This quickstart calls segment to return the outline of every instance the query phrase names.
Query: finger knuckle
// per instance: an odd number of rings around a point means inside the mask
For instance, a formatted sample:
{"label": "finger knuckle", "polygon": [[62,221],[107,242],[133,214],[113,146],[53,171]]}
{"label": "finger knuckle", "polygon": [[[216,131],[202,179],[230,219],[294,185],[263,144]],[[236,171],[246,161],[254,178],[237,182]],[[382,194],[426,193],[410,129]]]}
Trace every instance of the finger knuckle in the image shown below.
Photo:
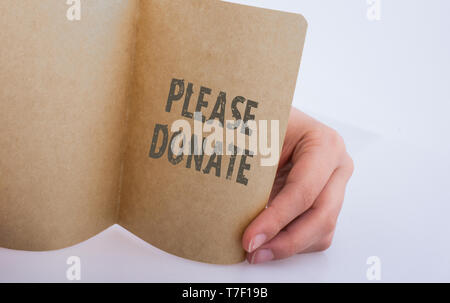
{"label": "finger knuckle", "polygon": [[317,246],[318,251],[324,251],[328,250],[331,246],[333,241],[333,237],[331,236],[326,238],[319,243],[318,248]]}
{"label": "finger knuckle", "polygon": [[326,133],[326,139],[329,145],[330,146],[338,150],[342,150],[345,149],[345,145],[343,137],[335,130],[329,127]]}
{"label": "finger knuckle", "polygon": [[285,249],[285,255],[287,256],[291,256],[297,253],[298,249],[296,242],[297,241],[289,241],[286,246]]}
{"label": "finger knuckle", "polygon": [[284,216],[282,213],[280,208],[273,205],[268,208],[271,212],[272,222],[272,229],[274,233],[276,233],[284,228],[285,225],[284,220]]}
{"label": "finger knuckle", "polygon": [[312,142],[313,141],[319,143],[319,145],[334,149],[335,150],[345,150],[345,145],[344,140],[340,134],[334,129],[327,126],[323,126],[323,127],[317,129],[309,135],[311,135]]}
{"label": "finger knuckle", "polygon": [[342,136],[334,129],[327,126],[323,125],[309,132],[307,137],[312,146],[316,146],[324,147],[338,151],[345,151],[346,149],[345,142]]}
{"label": "finger knuckle", "polygon": [[345,164],[351,176],[352,175],[353,175],[355,168],[354,160],[351,157],[347,152],[345,160]]}
{"label": "finger knuckle", "polygon": [[327,215],[323,215],[322,220],[322,230],[327,234],[333,233],[335,229],[336,225],[336,220],[334,216],[329,214],[325,214]]}
{"label": "finger knuckle", "polygon": [[292,183],[295,202],[300,204],[302,206],[307,207],[311,205],[314,201],[316,197],[315,196],[312,190],[308,187],[304,185],[297,183],[293,185]]}

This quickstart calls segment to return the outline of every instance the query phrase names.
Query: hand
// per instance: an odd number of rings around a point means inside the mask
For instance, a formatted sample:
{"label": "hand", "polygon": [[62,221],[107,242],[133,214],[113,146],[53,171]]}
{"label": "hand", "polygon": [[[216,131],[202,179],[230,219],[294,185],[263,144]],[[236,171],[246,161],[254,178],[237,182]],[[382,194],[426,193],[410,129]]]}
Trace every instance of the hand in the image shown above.
{"label": "hand", "polygon": [[333,130],[296,109],[292,108],[278,170],[267,207],[247,228],[243,237],[243,247],[248,253],[247,260],[253,264],[286,258],[298,253],[306,253],[326,250],[330,247],[339,213],[343,203],[346,185],[353,172],[353,162],[346,150],[343,139]]}

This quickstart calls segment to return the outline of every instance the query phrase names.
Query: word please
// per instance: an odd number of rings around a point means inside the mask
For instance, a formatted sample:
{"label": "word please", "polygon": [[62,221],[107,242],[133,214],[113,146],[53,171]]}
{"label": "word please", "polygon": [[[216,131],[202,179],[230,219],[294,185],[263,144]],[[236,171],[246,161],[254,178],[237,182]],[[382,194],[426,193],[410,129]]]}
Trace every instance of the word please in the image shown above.
{"label": "word please", "polygon": [[[194,120],[194,134],[199,138],[203,137],[202,132],[211,133],[206,139],[204,152],[208,155],[214,153],[222,155],[234,155],[235,131],[237,136],[237,153],[241,156],[247,149],[253,155],[261,153],[261,166],[277,166],[280,151],[279,132],[279,120],[271,120],[271,128],[269,136],[267,120],[260,120],[257,124],[255,112],[258,108],[259,103],[241,96],[230,98],[223,90],[215,94],[211,99],[212,89],[202,86],[194,90],[194,84],[178,79],[172,79],[166,104],[165,111],[169,113],[179,106],[182,117]],[[171,131],[176,132],[181,131],[185,140],[190,139],[192,133],[190,124],[184,120],[177,120],[172,124]],[[197,95],[195,106],[195,112],[190,111],[193,95]],[[234,120],[225,120],[227,106]],[[190,151],[189,146],[184,144],[184,154],[188,155]],[[208,116],[203,111],[207,108],[213,108]],[[217,144],[213,147],[209,148],[213,142]],[[270,137],[271,145],[267,145]]]}

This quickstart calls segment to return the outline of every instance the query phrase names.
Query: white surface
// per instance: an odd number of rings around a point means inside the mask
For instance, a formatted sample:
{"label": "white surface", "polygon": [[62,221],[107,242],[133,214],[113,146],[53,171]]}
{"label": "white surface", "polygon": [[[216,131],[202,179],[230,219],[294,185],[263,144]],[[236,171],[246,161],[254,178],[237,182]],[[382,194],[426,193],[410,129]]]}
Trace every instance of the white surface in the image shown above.
{"label": "white surface", "polygon": [[74,255],[82,258],[82,281],[201,282],[295,282],[366,281],[367,257],[375,255],[381,258],[382,281],[450,281],[450,191],[450,118],[450,36],[449,1],[382,0],[381,21],[371,22],[366,18],[367,5],[365,0],[336,1],[292,0],[256,1],[233,1],[251,5],[302,13],[310,24],[294,105],[338,129],[345,138],[356,165],[356,171],[351,181],[336,233],[334,244],[327,252],[296,256],[290,259],[252,267],[245,263],[232,266],[214,266],[188,261],[163,253],[117,226],[77,246],[54,252],[39,253],[21,252],[0,249],[0,281],[66,281],[66,258]]}

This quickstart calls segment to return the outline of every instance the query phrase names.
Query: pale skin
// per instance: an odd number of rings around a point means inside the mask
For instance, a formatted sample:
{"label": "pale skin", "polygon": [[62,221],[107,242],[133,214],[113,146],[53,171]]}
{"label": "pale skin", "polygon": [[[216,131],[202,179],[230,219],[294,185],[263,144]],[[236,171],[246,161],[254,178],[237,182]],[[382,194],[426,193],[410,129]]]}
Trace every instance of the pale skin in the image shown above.
{"label": "pale skin", "polygon": [[300,111],[292,107],[288,123],[287,131],[282,151],[278,170],[267,208],[261,212],[247,228],[243,236],[243,247],[248,252],[247,259],[249,263],[256,264],[290,257],[295,254],[323,251],[329,248],[332,242],[338,217],[343,204],[346,186],[354,170],[353,161],[347,152],[343,139],[337,132]]}

